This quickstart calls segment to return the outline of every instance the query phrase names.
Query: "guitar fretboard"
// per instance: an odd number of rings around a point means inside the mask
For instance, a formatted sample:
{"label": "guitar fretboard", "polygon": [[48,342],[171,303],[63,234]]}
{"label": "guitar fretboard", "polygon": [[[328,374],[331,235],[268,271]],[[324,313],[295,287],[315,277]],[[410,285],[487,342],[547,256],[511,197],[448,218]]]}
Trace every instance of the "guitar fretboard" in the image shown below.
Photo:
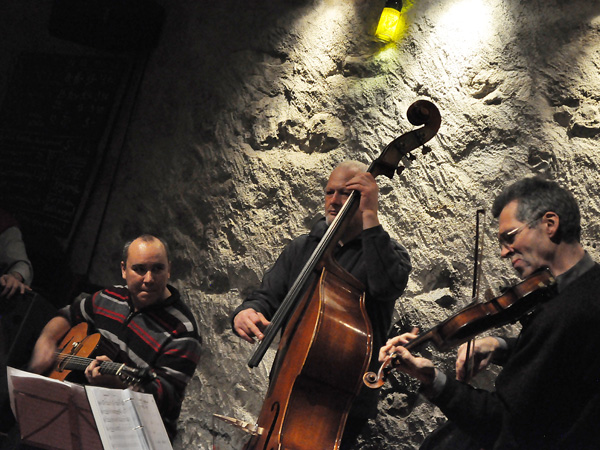
{"label": "guitar fretboard", "polygon": [[[58,361],[58,366],[63,370],[85,370],[87,367],[94,359],[72,355],[66,355],[59,353],[57,355]],[[118,375],[125,365],[123,364],[110,361],[105,361],[100,364],[99,370],[102,374]]]}

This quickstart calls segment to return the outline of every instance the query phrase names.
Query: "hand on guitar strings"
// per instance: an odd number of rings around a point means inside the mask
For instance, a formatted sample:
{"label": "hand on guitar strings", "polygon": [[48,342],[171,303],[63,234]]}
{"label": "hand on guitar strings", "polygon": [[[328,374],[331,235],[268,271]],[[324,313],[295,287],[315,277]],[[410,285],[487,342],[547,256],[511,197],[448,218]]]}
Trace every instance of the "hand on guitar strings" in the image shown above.
{"label": "hand on guitar strings", "polygon": [[52,339],[41,335],[39,339],[36,342],[28,368],[32,373],[43,374],[49,371],[55,365],[56,342]]}
{"label": "hand on guitar strings", "polygon": [[119,377],[115,375],[101,374],[100,367],[101,362],[109,362],[113,360],[103,355],[98,357],[89,364],[85,370],[85,376],[89,384],[99,386],[123,389],[129,386]]}

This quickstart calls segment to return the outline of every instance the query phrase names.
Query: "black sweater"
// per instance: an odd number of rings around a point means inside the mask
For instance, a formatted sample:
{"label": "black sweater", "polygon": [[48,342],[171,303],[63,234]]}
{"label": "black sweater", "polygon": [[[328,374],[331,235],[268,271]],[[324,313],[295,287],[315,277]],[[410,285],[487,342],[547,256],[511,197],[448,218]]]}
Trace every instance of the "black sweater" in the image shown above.
{"label": "black sweater", "polygon": [[600,447],[600,265],[596,265],[564,288],[558,295],[536,309],[524,326],[496,383],[496,392],[492,393],[449,379],[440,395],[432,401],[461,428],[478,439],[485,449],[595,449]]}

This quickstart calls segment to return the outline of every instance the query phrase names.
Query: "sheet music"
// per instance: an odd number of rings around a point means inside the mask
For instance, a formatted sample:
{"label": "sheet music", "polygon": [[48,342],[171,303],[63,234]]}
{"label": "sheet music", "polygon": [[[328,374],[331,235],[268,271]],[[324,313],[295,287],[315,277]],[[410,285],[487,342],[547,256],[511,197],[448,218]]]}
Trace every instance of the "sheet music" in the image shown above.
{"label": "sheet music", "polygon": [[173,450],[155,401],[152,395],[128,390],[127,393],[131,395],[132,401],[141,424],[143,424],[145,433],[153,450]]}
{"label": "sheet music", "polygon": [[[57,448],[72,449],[72,427],[76,426],[78,438],[82,447],[88,450],[98,449],[139,450],[173,450],[154,399],[151,394],[136,392],[126,389],[114,389],[92,386],[85,386],[57,380],[8,367],[7,372],[11,406],[16,417],[20,417],[21,432],[29,435],[28,442],[39,445],[44,444]],[[72,407],[76,408],[77,420],[74,424],[69,413]]]}
{"label": "sheet music", "polygon": [[86,390],[88,397],[104,447],[107,449],[139,449],[150,450],[136,417],[131,414],[130,404],[124,402],[123,390],[103,388],[92,386],[86,386]]}
{"label": "sheet music", "polygon": [[104,447],[110,449],[172,450],[170,442],[154,400],[151,394],[135,392],[127,389],[122,390],[90,386],[85,386],[88,397]]}

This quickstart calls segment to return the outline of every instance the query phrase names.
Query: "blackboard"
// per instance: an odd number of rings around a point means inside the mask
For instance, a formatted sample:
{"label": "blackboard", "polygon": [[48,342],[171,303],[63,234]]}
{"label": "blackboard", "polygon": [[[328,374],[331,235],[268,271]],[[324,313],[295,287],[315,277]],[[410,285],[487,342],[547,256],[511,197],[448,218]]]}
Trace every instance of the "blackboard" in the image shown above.
{"label": "blackboard", "polygon": [[116,58],[47,54],[25,54],[18,57],[0,110],[0,195],[3,205],[15,213],[21,222],[47,231],[59,238],[66,238],[71,234],[77,216],[89,190],[106,146],[108,127],[123,94],[129,67],[126,61]]}

